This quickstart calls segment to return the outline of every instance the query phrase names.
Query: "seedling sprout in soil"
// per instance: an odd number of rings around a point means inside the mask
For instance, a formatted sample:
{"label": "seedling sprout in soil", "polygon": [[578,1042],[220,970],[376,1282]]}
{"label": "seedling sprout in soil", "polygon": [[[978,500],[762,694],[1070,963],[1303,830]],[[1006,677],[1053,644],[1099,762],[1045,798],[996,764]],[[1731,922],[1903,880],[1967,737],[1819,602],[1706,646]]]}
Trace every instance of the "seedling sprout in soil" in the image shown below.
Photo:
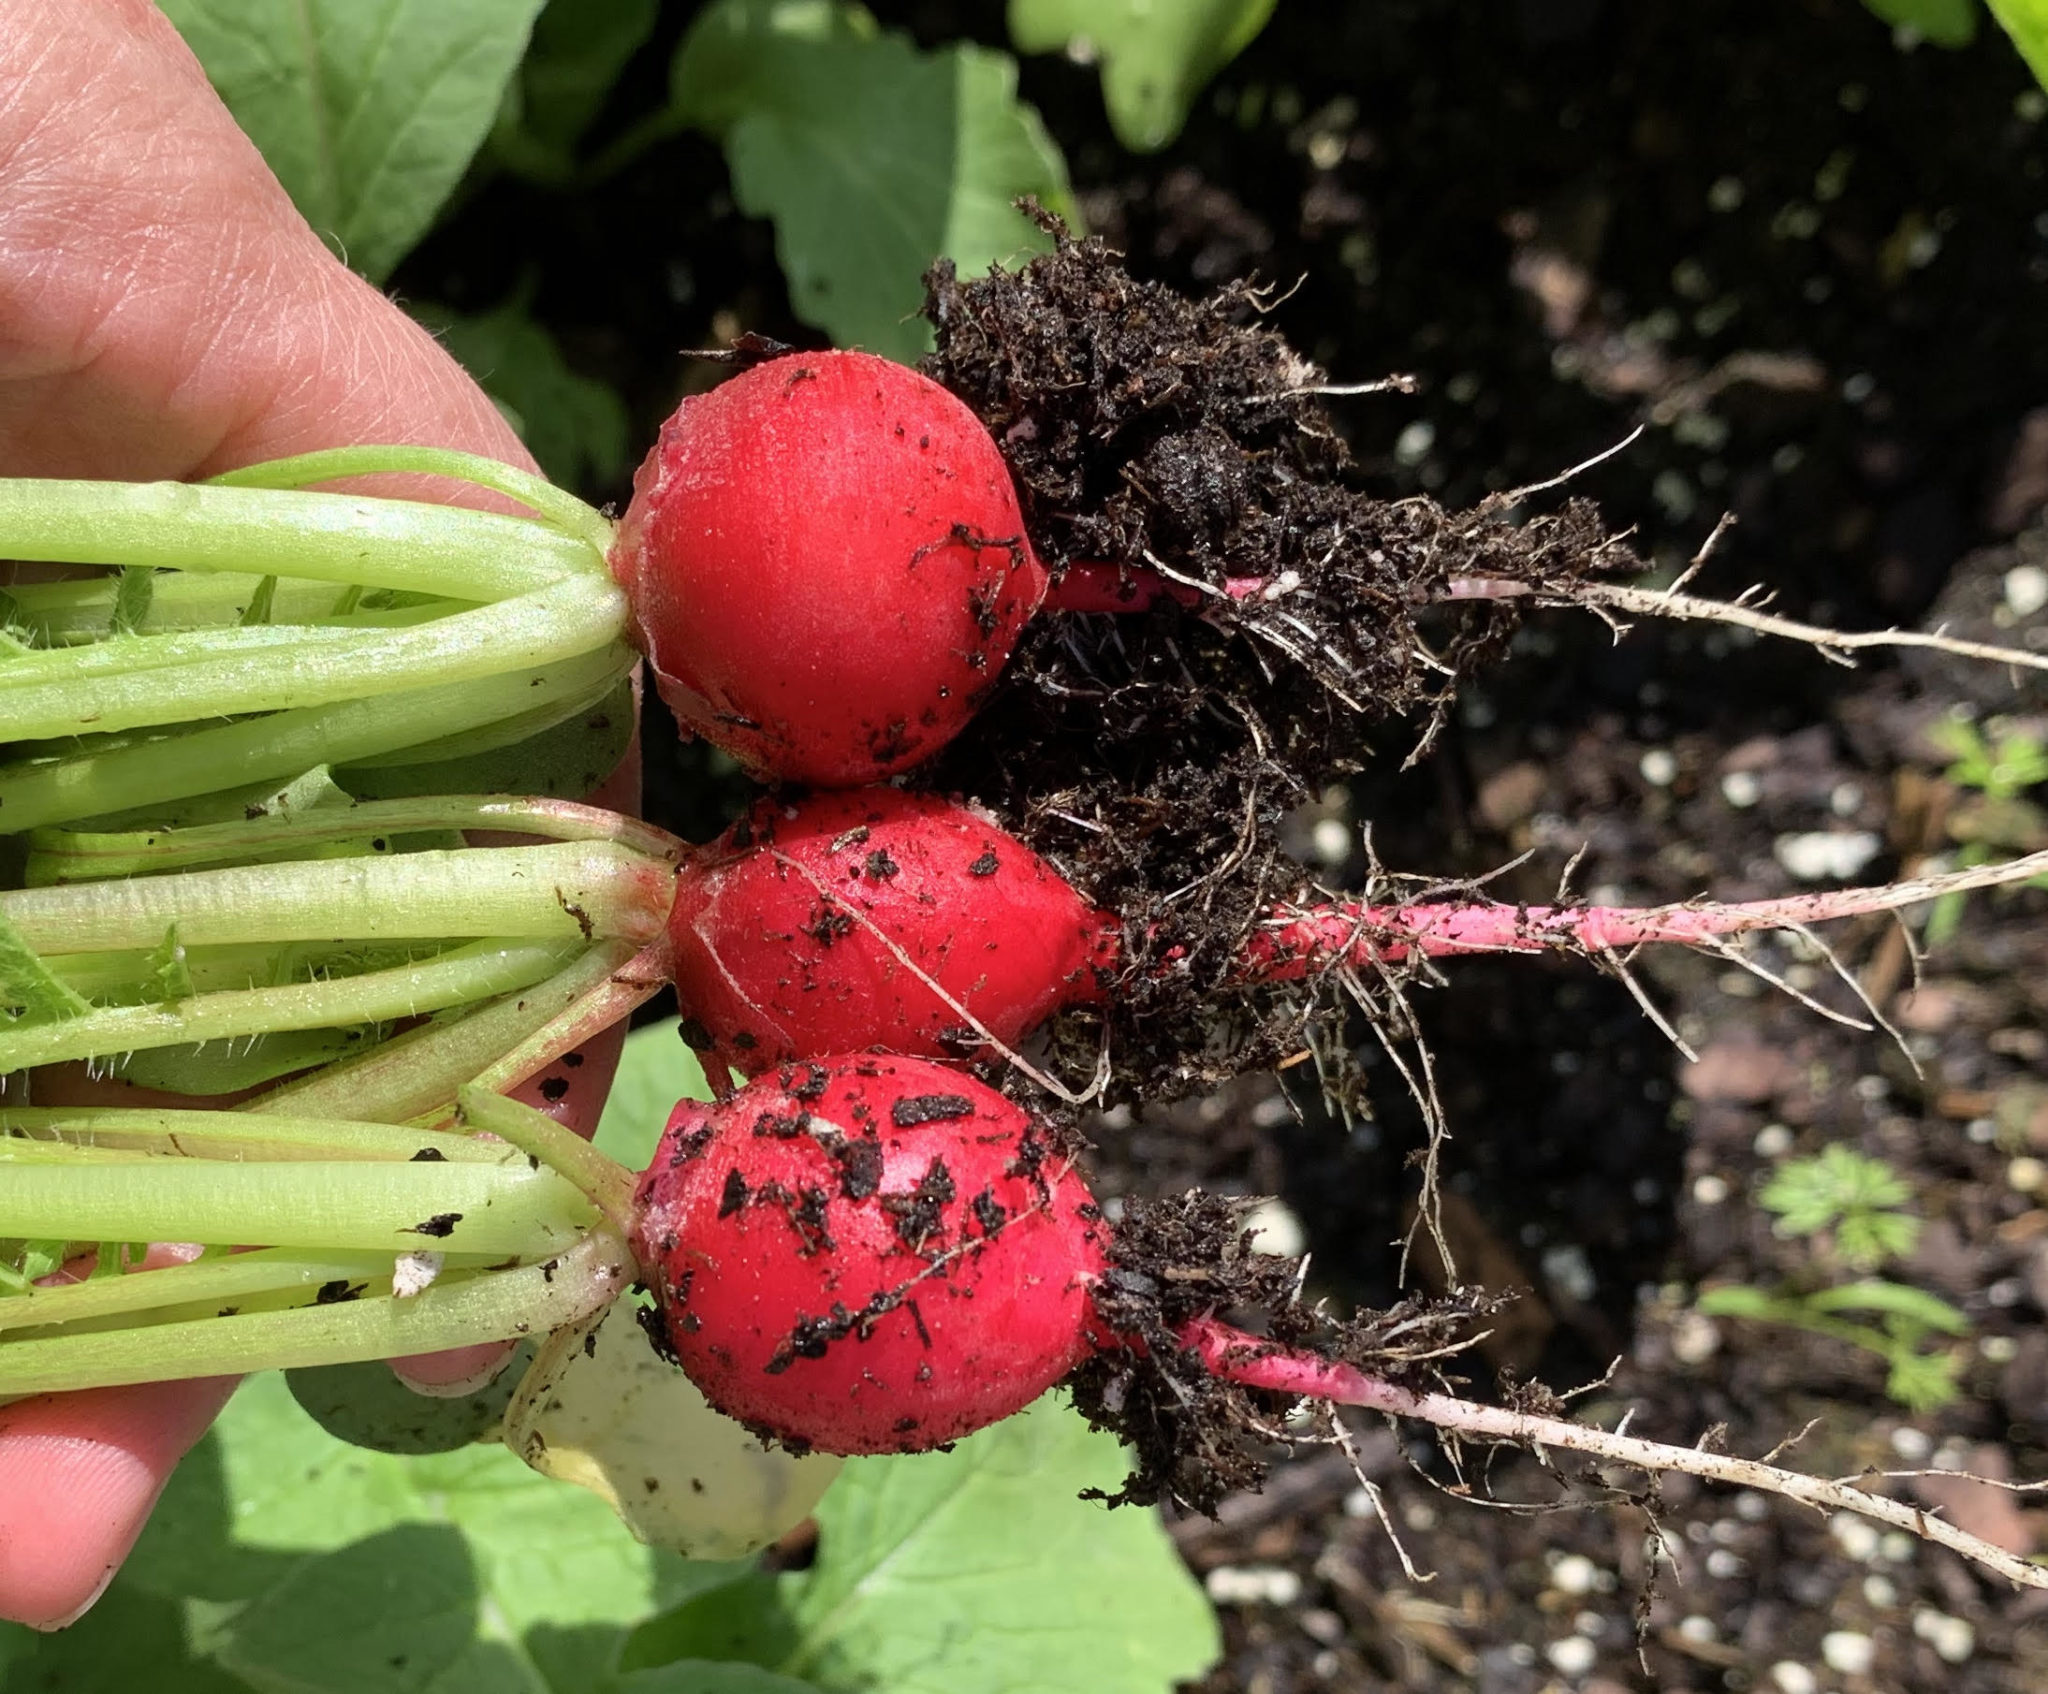
{"label": "seedling sprout in soil", "polygon": [[[540,1073],[674,975],[692,1040],[758,1081],[712,1110],[741,1110],[811,1060],[834,1070],[967,1061],[1065,1123],[1085,1098],[1159,1095],[1276,1062],[1349,993],[1394,1041],[1412,1034],[1402,992],[1434,958],[1479,951],[1571,950],[1625,974],[1624,951],[1653,940],[1703,946],[2036,875],[2044,857],[1907,883],[1737,905],[1517,908],[1441,886],[1414,901],[1322,891],[1277,848],[1284,814],[1361,757],[1373,721],[1415,716],[1425,748],[1462,672],[1500,652],[1518,608],[1541,601],[1732,620],[1823,649],[1930,642],[2039,667],[2042,658],[1913,635],[1832,636],[1760,611],[1598,581],[1635,563],[1581,501],[1527,517],[1532,488],[1458,515],[1350,490],[1321,375],[1243,317],[1266,302],[1243,286],[1199,306],[1131,281],[1106,249],[1061,238],[1055,254],[970,285],[933,272],[934,382],[864,356],[738,348],[742,374],[682,410],[643,469],[622,528],[518,472],[427,450],[358,448],[257,469],[202,489],[25,483],[0,492],[0,547],[40,561],[120,566],[118,577],[17,587],[0,692],[27,755],[0,771],[0,826],[18,835],[28,887],[0,895],[1,1068],[152,1053],[159,1083],[222,1092],[304,1072],[235,1115],[12,1113],[0,1235],[28,1244],[16,1271],[91,1244],[171,1240],[260,1249],[0,1302],[0,1394],[380,1356],[529,1333],[587,1319],[638,1274],[688,1333],[687,1233],[636,1235],[654,1200],[580,1141],[488,1092]],[[1447,1397],[1427,1367],[1473,1306],[1332,1328],[1245,1267],[1234,1233],[1196,1200],[1105,1229],[1056,1282],[1092,1310],[1044,1380],[1071,1368],[1080,1404],[1137,1445],[1129,1496],[1206,1504],[1253,1475],[1242,1444],[1298,1395],[1422,1418],[1450,1432],[1749,1482],[1913,1527],[2029,1582],[2031,1569],[1855,1489],[1568,1424],[1547,1401],[1498,1410]],[[523,743],[617,691],[629,630],[686,722],[766,776],[844,785],[810,800],[783,792],[705,851],[567,801],[358,797],[397,761],[424,768]],[[887,1196],[916,1281],[989,1258],[1020,1216],[1070,1215],[954,1186],[966,1147]],[[793,1376],[919,1309],[899,1278],[842,1307],[786,1313],[765,1375]],[[831,1196],[734,1156],[710,1221],[760,1208],[809,1255],[832,1251]],[[304,491],[304,484],[391,471],[452,475],[525,505],[527,519]],[[1022,1181],[1072,1171],[1073,1145],[963,1069],[940,1073],[1002,1120]],[[748,980],[702,895],[753,881],[737,912],[776,942]],[[856,1126],[759,1111],[741,1144],[845,1146]],[[452,1106],[528,1156],[421,1141]],[[920,787],[973,793],[993,814],[855,784],[915,768]],[[729,1016],[689,976],[691,950],[742,989]],[[491,826],[541,843],[467,848],[461,831]],[[911,1448],[973,1425],[942,1420],[896,1431]],[[647,1182],[689,1164],[693,1119]],[[342,1112],[330,1159],[296,1157]],[[1017,1045],[1056,1010],[1050,1041],[1028,1061]],[[821,1435],[749,1412],[792,1445]]]}

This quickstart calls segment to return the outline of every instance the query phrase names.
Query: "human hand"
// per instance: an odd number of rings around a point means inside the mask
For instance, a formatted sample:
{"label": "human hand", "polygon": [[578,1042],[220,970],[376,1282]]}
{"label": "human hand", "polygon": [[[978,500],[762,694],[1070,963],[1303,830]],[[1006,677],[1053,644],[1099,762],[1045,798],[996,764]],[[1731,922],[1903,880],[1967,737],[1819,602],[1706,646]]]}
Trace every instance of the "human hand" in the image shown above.
{"label": "human hand", "polygon": [[[0,0],[0,474],[129,479],[192,478],[298,452],[364,442],[421,443],[466,450],[532,469],[532,461],[493,405],[429,335],[328,253],[223,107],[174,30],[147,0]],[[51,1629],[76,1619],[100,1594],[133,1544],[170,1471],[220,1410],[235,1382],[218,1379],[35,1397],[0,1408],[0,1616]],[[616,1064],[617,1034],[576,1073],[577,1089],[549,1109],[589,1134]],[[492,1347],[408,1363],[408,1380],[453,1382],[503,1354]],[[608,802],[629,809],[637,795],[632,754]],[[41,1078],[37,1100],[58,1104],[64,1079]],[[63,1099],[120,1086],[71,1080]]]}

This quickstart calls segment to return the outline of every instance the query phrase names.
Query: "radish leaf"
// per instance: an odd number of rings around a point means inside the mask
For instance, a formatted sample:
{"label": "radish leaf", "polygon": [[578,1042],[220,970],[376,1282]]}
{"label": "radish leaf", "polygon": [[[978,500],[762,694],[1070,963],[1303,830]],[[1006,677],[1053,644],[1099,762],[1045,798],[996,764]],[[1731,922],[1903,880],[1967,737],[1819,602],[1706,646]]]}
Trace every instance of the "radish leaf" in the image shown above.
{"label": "radish leaf", "polygon": [[1058,1397],[1051,1398],[938,1454],[851,1460],[818,1507],[818,1557],[811,1570],[774,1577],[752,1573],[694,1598],[635,1632],[622,1655],[625,1667],[668,1661],[744,1661],[836,1691],[886,1687],[893,1694],[1034,1694],[1046,1688],[1086,1688],[1090,1694],[1150,1694],[1203,1674],[1220,1650],[1214,1618],[1153,1513],[1105,1510],[1078,1497],[1083,1487],[1114,1488],[1124,1475],[1123,1453],[1113,1438],[1090,1431]]}
{"label": "radish leaf", "polygon": [[719,0],[696,19],[673,63],[673,100],[678,117],[722,139],[742,209],[774,220],[779,255],[796,311],[841,343],[910,361],[930,345],[927,327],[916,318],[923,273],[936,257],[949,254],[967,276],[1044,246],[1046,241],[1013,207],[1018,196],[1032,193],[1057,211],[1070,212],[1064,162],[1034,109],[1017,100],[1015,63],[1003,54],[963,43],[926,54],[901,35],[880,31],[863,9],[837,4],[776,5],[765,0]]}
{"label": "radish leaf", "polygon": [[313,227],[362,275],[380,282],[426,230],[482,142],[522,56],[540,0],[305,0],[289,6],[270,0],[164,0],[163,8],[198,57],[216,89]]}
{"label": "radish leaf", "polygon": [[[1104,101],[1119,140],[1134,151],[1149,152],[1164,147],[1179,134],[1194,99],[1206,82],[1256,37],[1274,10],[1276,0],[1010,0],[1008,18],[1012,41],[1021,53],[1062,52],[1100,62]],[[1918,7],[1943,4],[1943,0],[1917,0]],[[1946,0],[1946,4],[1973,4],[1975,0]]]}

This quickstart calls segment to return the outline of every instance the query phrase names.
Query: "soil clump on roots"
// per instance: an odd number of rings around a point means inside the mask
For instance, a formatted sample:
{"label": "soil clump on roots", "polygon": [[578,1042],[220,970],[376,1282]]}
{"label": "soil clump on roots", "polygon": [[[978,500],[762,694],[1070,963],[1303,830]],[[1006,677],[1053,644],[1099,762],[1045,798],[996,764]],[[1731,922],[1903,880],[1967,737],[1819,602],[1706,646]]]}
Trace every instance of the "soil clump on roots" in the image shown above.
{"label": "soil clump on roots", "polygon": [[1124,923],[1123,967],[1102,1011],[1067,1019],[1069,1054],[1088,1074],[1108,1018],[1112,1099],[1179,1097],[1301,1051],[1307,1019],[1328,999],[1311,987],[1230,986],[1244,936],[1279,903],[1317,897],[1307,872],[1280,849],[1286,815],[1367,759],[1375,727],[1406,719],[1408,743],[1433,740],[1461,675],[1502,655],[1518,614],[1508,600],[1452,600],[1459,580],[1510,581],[1562,598],[1589,576],[1639,568],[1583,499],[1522,517],[1509,497],[1450,513],[1424,496],[1386,502],[1350,485],[1350,453],[1321,404],[1329,381],[1260,320],[1277,302],[1253,281],[1234,281],[1202,301],[1132,278],[1115,252],[1039,213],[1056,247],[1020,268],[964,283],[944,260],[925,279],[937,346],[923,368],[977,411],[1009,461],[1032,543],[1058,583],[1088,578],[1142,612],[1050,612],[1032,624],[972,726],[928,773],[933,785],[974,794]]}
{"label": "soil clump on roots", "polygon": [[1167,1499],[1182,1509],[1213,1516],[1228,1493],[1262,1487],[1274,1449],[1289,1439],[1281,1428],[1294,1398],[1221,1380],[1179,1344],[1181,1327],[1210,1314],[1225,1315],[1279,1346],[1308,1349],[1421,1391],[1443,1385],[1422,1362],[1471,1337],[1482,1319],[1513,1299],[1467,1289],[1444,1299],[1410,1298],[1383,1312],[1361,1312],[1345,1323],[1301,1302],[1301,1261],[1253,1250],[1244,1201],[1192,1189],[1178,1197],[1127,1201],[1115,1228],[1110,1268],[1093,1295],[1096,1312],[1126,1344],[1095,1353],[1065,1380],[1076,1407],[1094,1428],[1110,1430],[1125,1444],[1133,1471],[1114,1494],[1092,1494],[1113,1504],[1151,1505]]}

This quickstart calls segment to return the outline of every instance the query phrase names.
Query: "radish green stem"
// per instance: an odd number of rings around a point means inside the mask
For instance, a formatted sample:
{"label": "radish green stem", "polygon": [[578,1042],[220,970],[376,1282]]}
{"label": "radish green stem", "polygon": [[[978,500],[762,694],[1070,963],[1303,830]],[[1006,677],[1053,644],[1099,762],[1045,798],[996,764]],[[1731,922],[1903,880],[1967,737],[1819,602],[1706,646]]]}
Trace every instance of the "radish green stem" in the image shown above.
{"label": "radish green stem", "polygon": [[408,1017],[523,988],[556,971],[573,949],[561,943],[482,941],[421,963],[324,982],[209,993],[176,1003],[176,1008],[111,1007],[27,1028],[0,1029],[0,1072],[155,1047],[238,1039],[276,1031],[341,1027]]}
{"label": "radish green stem", "polygon": [[0,1299],[0,1330],[103,1320],[193,1302],[212,1303],[336,1282],[378,1282],[389,1286],[394,1256],[384,1252],[310,1254],[298,1249],[269,1249],[152,1270],[46,1287],[31,1286],[24,1294]]}
{"label": "radish green stem", "polygon": [[[246,989],[393,967],[434,957],[447,947],[429,940],[388,944],[246,944],[179,948],[190,993]],[[58,981],[86,999],[106,1006],[165,1002],[166,992],[156,973],[161,960],[161,949],[42,955],[43,962]]]}
{"label": "radish green stem", "polygon": [[628,673],[636,658],[630,648],[617,644],[539,669],[284,712],[165,736],[133,740],[53,759],[43,755],[0,767],[0,829],[20,831],[301,774],[319,764],[343,764],[441,745],[460,732],[517,724],[519,734],[545,727],[600,697]]}
{"label": "radish green stem", "polygon": [[0,1237],[81,1241],[168,1240],[399,1253],[429,1250],[534,1258],[563,1249],[593,1220],[590,1204],[577,1187],[515,1155],[507,1163],[275,1161],[226,1166],[212,1160],[174,1158],[137,1161],[124,1153],[98,1159],[82,1148],[76,1163],[8,1162],[0,1166]]}
{"label": "radish green stem", "polygon": [[671,982],[674,958],[664,935],[632,958],[622,962],[578,1000],[512,1048],[503,1050],[473,1076],[478,1088],[503,1092],[516,1086],[626,1017]]}
{"label": "radish green stem", "polygon": [[504,1163],[504,1147],[464,1135],[371,1122],[298,1115],[239,1116],[215,1111],[160,1108],[0,1108],[0,1159],[26,1141],[110,1147],[238,1161],[337,1159],[411,1161],[427,1154],[443,1162]]}
{"label": "radish green stem", "polygon": [[[171,572],[158,575],[147,614],[135,631],[155,641],[177,632],[231,633],[240,626],[263,580],[274,582],[270,624],[250,627],[288,626],[399,627],[468,608],[476,602],[462,597],[426,599],[393,606],[373,601],[365,607],[360,586],[256,576],[240,572]],[[104,576],[17,585],[8,589],[16,623],[53,649],[73,644],[107,645],[119,578]]]}
{"label": "radish green stem", "polygon": [[[198,657],[120,674],[41,680],[6,687],[7,671],[0,671],[0,703],[12,739],[30,740],[126,730],[205,717],[312,707],[423,685],[460,683],[567,660],[617,641],[626,628],[627,608],[623,590],[581,576],[494,604],[404,629],[387,631],[311,632],[315,638],[280,651],[274,639],[252,644],[260,650]],[[83,649],[54,657],[90,662],[100,650]]]}
{"label": "radish green stem", "polygon": [[186,946],[255,941],[384,940],[493,935],[570,940],[596,935],[644,940],[660,931],[672,898],[673,873],[666,865],[607,842],[575,842],[251,865],[109,882],[80,883],[0,893],[0,913],[37,952],[76,953],[157,946],[172,923]]}
{"label": "radish green stem", "polygon": [[0,703],[11,714],[21,698],[61,683],[74,684],[89,679],[125,676],[194,665],[204,661],[265,655],[282,648],[302,652],[314,647],[329,647],[363,639],[365,633],[343,627],[267,624],[141,636],[125,634],[78,646],[28,649],[0,665]]}
{"label": "radish green stem", "polygon": [[590,542],[601,554],[610,544],[612,525],[598,511],[538,476],[496,460],[453,450],[419,446],[371,444],[309,453],[227,472],[209,479],[210,486],[252,488],[295,489],[356,476],[397,473],[434,476],[489,489],[525,505],[557,529]]}
{"label": "radish green stem", "polygon": [[232,571],[407,590],[486,602],[540,587],[569,575],[604,575],[603,559],[586,540],[529,519],[431,503],[295,491],[181,484],[17,479],[0,481],[0,556],[57,563]]}
{"label": "radish green stem", "polygon": [[326,1112],[396,1124],[453,1107],[456,1090],[596,988],[633,956],[630,943],[612,942],[591,948],[546,981],[463,1015],[407,1031],[358,1056],[331,1063],[301,1081],[262,1094],[236,1110],[252,1114],[285,1113],[315,1117]]}
{"label": "radish green stem", "polygon": [[376,1297],[322,1306],[203,1319],[123,1331],[0,1343],[0,1396],[386,1358],[512,1338],[556,1328],[589,1315],[617,1296],[635,1273],[624,1243],[608,1230],[595,1230],[557,1258],[534,1266],[443,1280],[410,1298]]}
{"label": "radish green stem", "polygon": [[464,1119],[473,1129],[495,1134],[575,1185],[622,1235],[631,1232],[635,1174],[544,1113],[473,1084],[460,1089],[457,1102]]}
{"label": "radish green stem", "polygon": [[486,796],[435,796],[416,799],[364,802],[221,824],[170,830],[106,833],[42,830],[31,835],[28,879],[32,885],[176,870],[222,860],[245,862],[273,852],[435,829],[486,829],[566,841],[611,841],[672,863],[680,860],[684,845],[657,827],[594,807],[564,801]]}

